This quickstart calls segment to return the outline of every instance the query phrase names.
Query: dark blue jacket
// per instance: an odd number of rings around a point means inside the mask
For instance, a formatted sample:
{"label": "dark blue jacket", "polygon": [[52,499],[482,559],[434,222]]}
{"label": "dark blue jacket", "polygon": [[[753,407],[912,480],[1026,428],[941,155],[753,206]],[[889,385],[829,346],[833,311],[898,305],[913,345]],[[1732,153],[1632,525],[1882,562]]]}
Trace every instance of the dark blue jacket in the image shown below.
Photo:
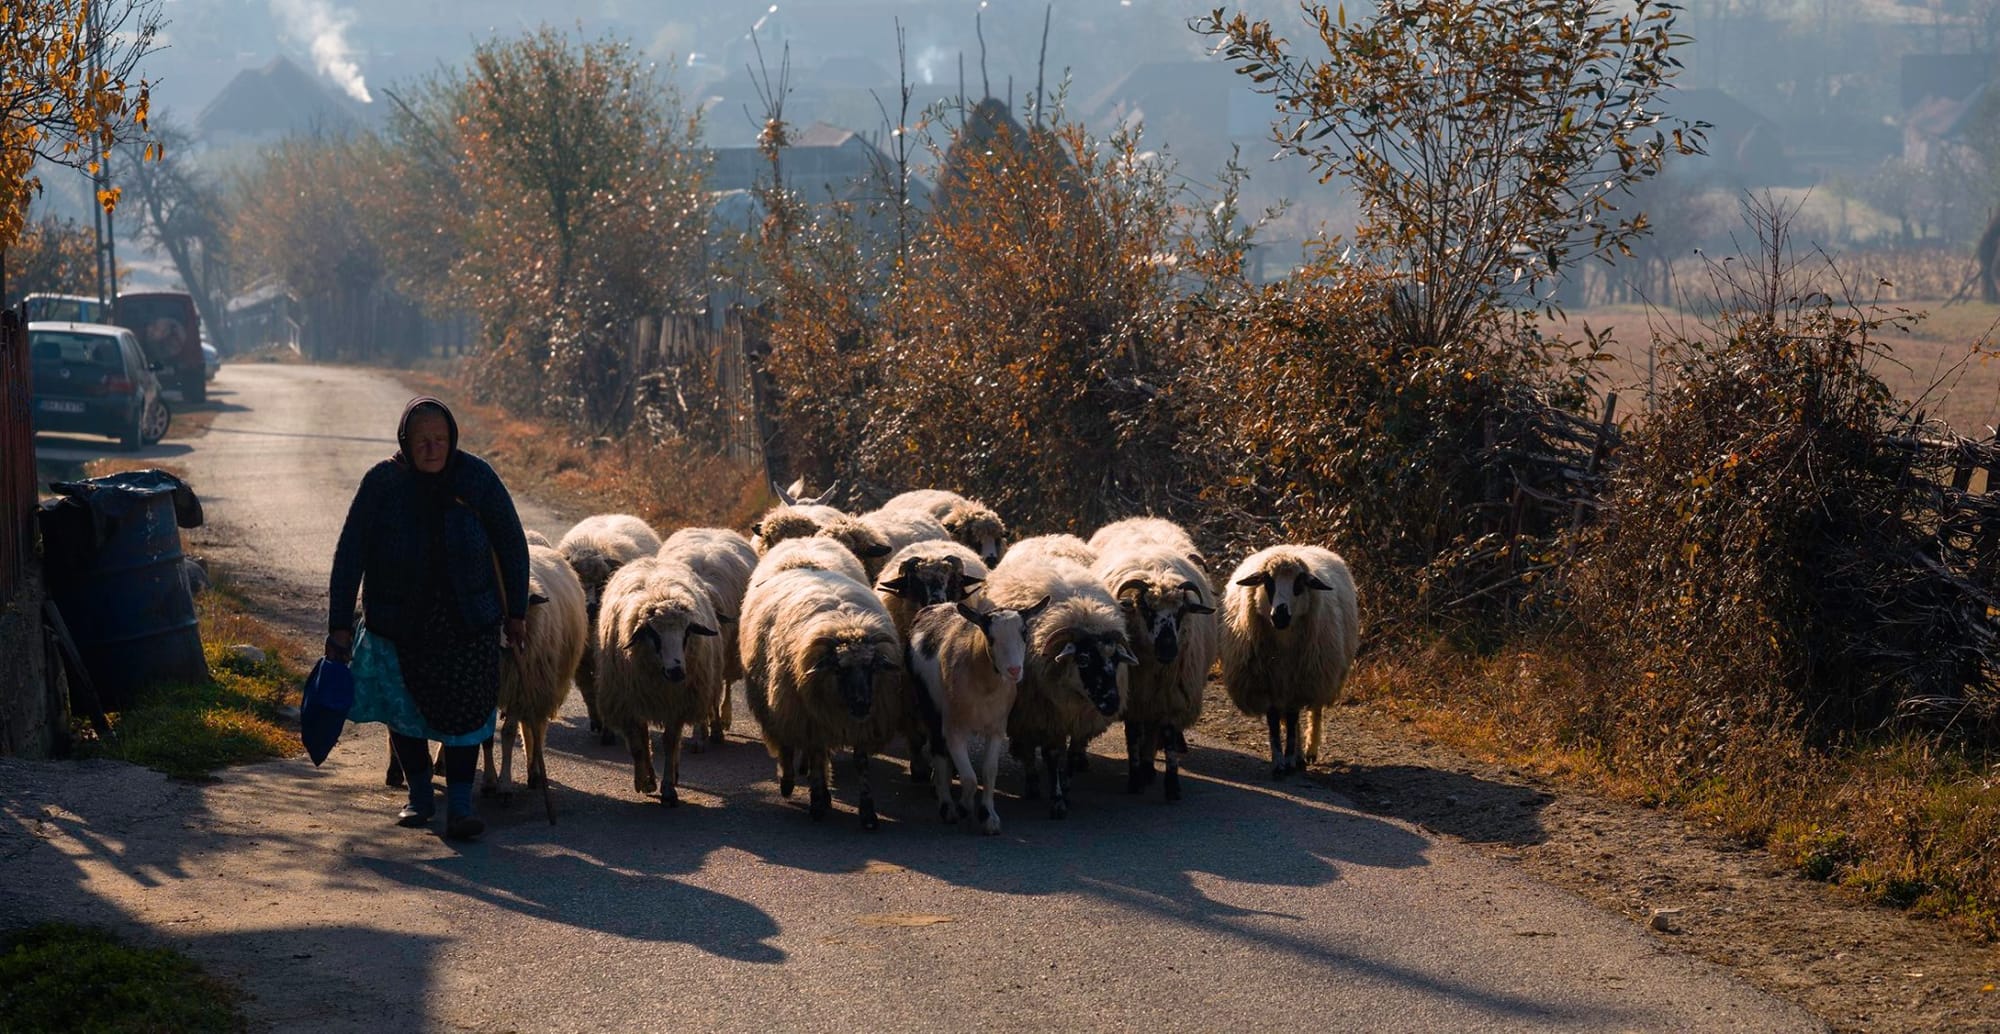
{"label": "dark blue jacket", "polygon": [[[432,540],[420,516],[422,505],[415,473],[393,460],[382,461],[367,472],[351,504],[337,545],[329,586],[329,631],[354,628],[357,590],[371,631],[393,640],[406,633],[422,616],[414,612],[428,592],[448,592],[468,627],[496,626],[503,616],[525,618],[528,604],[528,555],[523,530],[509,493],[490,465],[470,453],[455,451],[444,474],[453,503],[445,510],[442,540],[448,586],[424,585],[436,568],[431,562]],[[505,592],[505,608],[496,580],[496,561]]]}

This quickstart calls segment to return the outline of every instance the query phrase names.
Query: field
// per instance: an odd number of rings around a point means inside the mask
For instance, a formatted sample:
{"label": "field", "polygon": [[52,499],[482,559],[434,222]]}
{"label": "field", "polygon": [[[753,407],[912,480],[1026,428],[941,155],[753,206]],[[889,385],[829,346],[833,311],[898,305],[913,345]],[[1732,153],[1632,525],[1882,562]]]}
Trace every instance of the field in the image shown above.
{"label": "field", "polygon": [[[1880,330],[1886,353],[1876,372],[1891,389],[1925,413],[1946,422],[1955,433],[1974,438],[1989,437],[2000,418],[2000,340],[2000,306],[1975,303],[1951,304],[1917,301],[1883,309],[1878,316],[1916,316]],[[1620,412],[1629,415],[1643,410],[1647,394],[1648,356],[1655,337],[1698,336],[1708,332],[1696,314],[1634,305],[1570,311],[1566,330],[1579,336],[1585,327],[1595,330],[1609,329],[1615,342],[1600,373],[1604,388],[1620,393]],[[1668,382],[1665,357],[1655,354],[1655,390],[1664,390]]]}

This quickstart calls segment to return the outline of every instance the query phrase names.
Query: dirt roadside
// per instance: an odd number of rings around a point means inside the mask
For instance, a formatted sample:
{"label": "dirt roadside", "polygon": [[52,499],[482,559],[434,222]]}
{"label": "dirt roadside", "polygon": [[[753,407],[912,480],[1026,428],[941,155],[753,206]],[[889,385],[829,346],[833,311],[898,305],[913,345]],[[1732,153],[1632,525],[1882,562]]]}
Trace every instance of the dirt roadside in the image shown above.
{"label": "dirt roadside", "polygon": [[[2000,946],[1977,942],[1939,923],[1845,898],[1836,889],[1795,876],[1766,853],[1697,828],[1676,816],[1570,791],[1518,770],[1472,761],[1425,740],[1406,725],[1367,705],[1341,707],[1331,714],[1315,778],[1345,796],[1363,811],[1408,821],[1431,834],[1453,838],[1647,927],[1658,909],[1667,930],[1650,933],[1665,947],[1731,967],[1753,984],[1812,1011],[1837,1031],[2000,1030]],[[1263,725],[1236,714],[1214,686],[1201,730],[1257,752],[1266,749]]]}

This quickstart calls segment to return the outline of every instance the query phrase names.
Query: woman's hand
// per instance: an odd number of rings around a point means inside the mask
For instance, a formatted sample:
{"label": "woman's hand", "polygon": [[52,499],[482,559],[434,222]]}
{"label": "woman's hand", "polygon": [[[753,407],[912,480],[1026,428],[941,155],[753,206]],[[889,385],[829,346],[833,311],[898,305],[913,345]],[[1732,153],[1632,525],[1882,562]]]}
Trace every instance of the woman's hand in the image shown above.
{"label": "woman's hand", "polygon": [[325,655],[327,659],[341,663],[346,663],[351,659],[354,636],[352,630],[340,629],[329,632],[325,644]]}
{"label": "woman's hand", "polygon": [[507,649],[518,651],[527,645],[527,624],[525,618],[507,617],[504,623],[504,632]]}

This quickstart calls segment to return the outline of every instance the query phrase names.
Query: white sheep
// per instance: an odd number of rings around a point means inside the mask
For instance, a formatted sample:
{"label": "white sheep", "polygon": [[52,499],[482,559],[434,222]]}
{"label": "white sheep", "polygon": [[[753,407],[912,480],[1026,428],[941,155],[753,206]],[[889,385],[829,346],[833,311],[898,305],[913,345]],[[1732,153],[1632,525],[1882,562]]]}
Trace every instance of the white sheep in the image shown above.
{"label": "white sheep", "polygon": [[1122,613],[1108,591],[1083,567],[1058,559],[1028,556],[1017,559],[1011,551],[986,581],[983,594],[999,607],[1023,611],[1047,596],[1048,608],[1030,624],[1028,663],[1008,720],[1009,749],[1024,765],[1027,798],[1040,796],[1037,753],[1050,778],[1051,817],[1062,818],[1068,814],[1066,754],[1072,741],[1081,743],[1103,731],[1119,714],[1124,680],[1120,666],[1133,664]]}
{"label": "white sheep", "polygon": [[903,493],[886,502],[881,510],[904,509],[921,510],[938,519],[953,539],[975,551],[989,567],[998,563],[1007,545],[1007,528],[1005,523],[993,510],[981,503],[953,492],[934,489],[923,489]]}
{"label": "white sheep", "polygon": [[1190,559],[1197,568],[1206,569],[1206,561],[1185,529],[1170,520],[1153,517],[1138,517],[1115,521],[1100,528],[1088,541],[1089,547],[1100,553],[1119,548],[1148,545],[1171,550]]}
{"label": "white sheep", "polygon": [[768,750],[778,761],[780,793],[789,797],[803,768],[809,788],[811,817],[821,819],[830,811],[830,754],[840,746],[852,746],[859,787],[858,809],[864,829],[876,829],[878,820],[870,782],[869,757],[893,736],[901,719],[901,645],[885,608],[865,585],[837,572],[791,568],[752,585],[745,599],[742,634],[746,700],[758,721]]}
{"label": "white sheep", "polygon": [[1180,800],[1179,757],[1187,751],[1185,731],[1200,718],[1205,684],[1220,647],[1214,591],[1203,571],[1174,543],[1157,545],[1147,536],[1111,540],[1091,572],[1110,590],[1123,611],[1137,661],[1129,671],[1123,712],[1128,762],[1128,792],[1139,793],[1154,780],[1154,756],[1164,750],[1166,763],[1163,791],[1166,800]]}
{"label": "white sheep", "polygon": [[705,725],[705,741],[699,731],[689,748],[700,751],[705,743],[720,744],[733,718],[729,686],[743,677],[738,645],[740,609],[752,573],[759,560],[749,540],[733,530],[718,528],[684,528],[669,536],[656,555],[686,563],[701,578],[710,595],[722,633],[724,690],[719,696],[718,709]]}
{"label": "white sheep", "polygon": [[[684,563],[650,556],[627,563],[607,584],[598,628],[599,704],[604,724],[624,737],[633,761],[635,791],[646,795],[658,789],[663,805],[677,805],[681,737],[686,726],[705,722],[714,712],[723,684],[718,622],[710,598],[698,575]],[[649,728],[662,727],[661,750],[664,780],[656,781],[651,757]]]}
{"label": "white sheep", "polygon": [[799,569],[823,570],[840,574],[865,585],[867,581],[867,574],[861,562],[852,552],[835,540],[815,537],[785,540],[770,548],[759,560],[752,572],[745,590],[754,589],[764,581],[783,571]]}
{"label": "white sheep", "polygon": [[[879,574],[875,589],[896,626],[899,636],[907,643],[912,621],[925,606],[961,600],[988,575],[987,566],[969,549],[956,541],[947,539],[914,542],[890,557]],[[904,735],[910,751],[910,775],[913,782],[928,782],[931,778],[930,751],[925,749],[927,731],[913,713],[906,718]]]}
{"label": "white sheep", "polygon": [[583,588],[591,630],[586,650],[575,672],[575,683],[585,702],[591,730],[599,733],[601,744],[613,743],[613,732],[602,724],[596,703],[595,652],[597,622],[602,593],[608,581],[624,563],[656,553],[661,543],[653,529],[642,519],[628,514],[601,514],[585,518],[566,533],[556,547],[574,570]]}
{"label": "white sheep", "polygon": [[1003,560],[1055,559],[1087,569],[1097,562],[1097,552],[1079,537],[1067,534],[1049,534],[1022,539],[1008,548]]}
{"label": "white sheep", "polygon": [[914,543],[932,541],[951,541],[951,536],[936,518],[922,511],[911,509],[881,509],[864,514],[854,519],[875,532],[890,549],[891,553],[879,558],[864,560],[871,578],[877,577],[886,566],[886,562],[898,551]]}
{"label": "white sheep", "polygon": [[[1046,597],[1024,610],[980,610],[962,602],[928,607],[916,619],[907,649],[908,666],[913,683],[911,696],[929,732],[934,788],[941,818],[948,823],[973,814],[976,791],[979,819],[986,835],[1002,831],[994,799],[999,760],[1026,659],[1028,626],[1050,603]],[[983,739],[981,763],[975,772],[969,749],[973,738]],[[951,790],[951,767],[955,765],[962,787],[955,805]]]}
{"label": "white sheep", "polygon": [[[1360,642],[1357,594],[1348,567],[1339,555],[1318,546],[1278,544],[1251,555],[1232,573],[1224,600],[1221,659],[1223,684],[1236,706],[1245,713],[1267,717],[1274,780],[1316,761],[1324,708],[1334,702],[1350,670]],[[1301,755],[1299,731],[1301,709],[1310,711],[1309,744]]]}
{"label": "white sheep", "polygon": [[894,551],[878,531],[854,517],[830,506],[818,505],[782,505],[766,512],[753,527],[753,545],[760,556],[783,542],[798,538],[816,536],[831,539],[846,547],[865,563],[877,563]]}
{"label": "white sheep", "polygon": [[528,788],[546,789],[547,775],[545,756],[546,733],[568,693],[573,674],[589,640],[589,625],[582,585],[564,557],[545,543],[529,545],[530,577],[526,643],[503,657],[498,702],[504,721],[500,731],[501,759],[496,780],[491,740],[484,751],[487,788],[509,797],[512,791],[512,756],[517,730],[524,736]]}

